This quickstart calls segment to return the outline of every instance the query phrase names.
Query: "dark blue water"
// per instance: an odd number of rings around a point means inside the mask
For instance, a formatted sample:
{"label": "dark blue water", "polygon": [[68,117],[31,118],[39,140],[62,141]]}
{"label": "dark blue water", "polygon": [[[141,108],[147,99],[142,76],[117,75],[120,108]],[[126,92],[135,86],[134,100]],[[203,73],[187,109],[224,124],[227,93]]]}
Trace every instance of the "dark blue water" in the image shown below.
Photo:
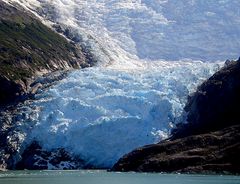
{"label": "dark blue water", "polygon": [[0,173],[0,184],[240,184],[240,176],[232,176],[210,175],[189,175],[167,174],[163,174],[125,173],[112,173],[104,171],[89,171],[83,170],[85,171],[13,171]]}

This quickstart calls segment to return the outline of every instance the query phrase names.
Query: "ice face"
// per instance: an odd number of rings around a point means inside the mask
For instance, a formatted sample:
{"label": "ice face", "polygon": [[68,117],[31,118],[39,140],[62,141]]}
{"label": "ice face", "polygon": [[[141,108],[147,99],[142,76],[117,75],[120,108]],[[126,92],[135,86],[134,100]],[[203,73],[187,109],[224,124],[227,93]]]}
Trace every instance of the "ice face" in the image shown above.
{"label": "ice face", "polygon": [[[19,121],[19,129],[23,131],[27,135],[25,141],[30,142],[34,140],[38,141],[45,149],[49,150],[57,148],[64,148],[74,155],[84,159],[89,164],[99,167],[111,167],[120,157],[136,148],[147,144],[156,143],[168,137],[171,129],[178,121],[184,121],[183,110],[188,94],[192,92],[200,82],[211,75],[215,71],[219,69],[219,64],[196,62],[170,62],[172,63],[157,61],[159,62],[151,62],[141,63],[141,66],[131,69],[126,70],[113,65],[108,67],[98,67],[81,70],[71,73],[68,77],[46,91],[37,95],[36,100],[27,105],[34,109],[38,109],[34,112],[30,111],[24,111],[28,118],[28,123],[23,119]],[[26,133],[26,126],[35,125],[30,128]]]}

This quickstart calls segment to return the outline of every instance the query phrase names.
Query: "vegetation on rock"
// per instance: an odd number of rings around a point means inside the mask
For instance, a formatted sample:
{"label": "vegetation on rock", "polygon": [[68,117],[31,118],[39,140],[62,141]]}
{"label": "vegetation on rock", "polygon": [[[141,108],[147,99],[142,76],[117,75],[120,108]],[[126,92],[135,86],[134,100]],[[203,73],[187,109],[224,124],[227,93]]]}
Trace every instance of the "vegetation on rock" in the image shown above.
{"label": "vegetation on rock", "polygon": [[1,86],[0,91],[0,106],[8,102],[12,102],[17,97],[24,93],[27,93],[27,88],[29,84],[29,79],[30,79],[43,73],[47,73],[52,71],[83,67],[93,65],[86,58],[80,47],[69,41],[62,36],[43,24],[33,15],[20,8],[17,8],[0,1],[0,83]]}

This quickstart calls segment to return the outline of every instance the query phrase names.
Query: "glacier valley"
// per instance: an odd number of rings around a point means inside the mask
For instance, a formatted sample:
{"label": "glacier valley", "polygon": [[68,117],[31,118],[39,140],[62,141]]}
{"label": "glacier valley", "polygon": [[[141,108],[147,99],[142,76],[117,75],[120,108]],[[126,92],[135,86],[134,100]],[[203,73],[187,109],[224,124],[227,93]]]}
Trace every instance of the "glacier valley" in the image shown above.
{"label": "glacier valley", "polygon": [[[220,69],[224,60],[228,58],[232,59],[237,58],[239,53],[240,43],[236,38],[240,35],[240,13],[238,0],[211,0],[207,1],[201,0],[68,0],[4,0],[10,3],[18,3],[38,16],[48,25],[54,27],[58,25],[74,34],[78,41],[90,50],[99,61],[97,66],[71,72],[66,78],[47,89],[39,92],[33,100],[29,100],[19,107],[18,112],[13,118],[16,123],[15,130],[8,138],[10,144],[16,142],[18,152],[21,154],[27,146],[31,144],[33,140],[38,142],[44,149],[51,151],[52,149],[63,148],[76,157],[80,157],[88,164],[98,168],[109,168],[123,155],[140,146],[155,143],[167,138],[177,123],[186,121],[184,109],[188,96],[195,91],[198,85]],[[49,168],[53,168],[49,163]]]}

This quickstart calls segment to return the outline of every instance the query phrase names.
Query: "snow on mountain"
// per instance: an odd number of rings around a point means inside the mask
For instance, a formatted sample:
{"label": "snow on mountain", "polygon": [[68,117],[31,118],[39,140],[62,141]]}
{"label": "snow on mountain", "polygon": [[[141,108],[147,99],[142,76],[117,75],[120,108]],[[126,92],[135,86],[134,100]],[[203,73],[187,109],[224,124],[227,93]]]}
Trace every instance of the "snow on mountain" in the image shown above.
{"label": "snow on mountain", "polygon": [[177,60],[185,58],[189,58],[197,60],[221,60],[227,58],[235,58],[239,56],[240,41],[237,39],[240,34],[240,12],[238,8],[240,4],[238,0],[227,1],[217,0],[142,0],[92,0],[84,1],[86,0],[64,1],[54,1],[53,5],[61,15],[58,21],[77,25],[92,31],[94,35],[101,38],[110,36],[110,40],[115,39],[114,41],[124,49],[132,54],[137,56],[142,59],[147,59],[156,60],[160,59],[171,60]]}
{"label": "snow on mountain", "polygon": [[68,77],[49,89],[38,94],[36,100],[27,102],[21,109],[17,119],[16,136],[21,138],[22,148],[33,140],[37,140],[45,149],[64,148],[74,155],[82,158],[88,163],[97,167],[111,167],[121,156],[137,147],[157,142],[169,136],[169,132],[176,123],[184,120],[184,107],[188,95],[196,89],[197,85],[217,71],[223,62],[206,62],[238,57],[240,42],[237,38],[240,32],[240,13],[238,9],[240,1],[236,0],[227,1],[219,0],[90,0],[7,0],[11,2],[21,2],[24,6],[48,21],[62,25],[78,33],[79,39],[94,52],[102,65],[87,69],[72,72]]}
{"label": "snow on mountain", "polygon": [[82,35],[87,34],[85,39],[89,39],[90,35],[97,39],[99,44],[105,47],[109,46],[107,52],[112,51],[111,56],[116,56],[116,52],[122,49],[133,55],[137,55],[140,59],[157,60],[161,59],[168,60],[178,60],[188,58],[196,60],[212,61],[238,58],[239,53],[240,43],[238,38],[240,34],[240,12],[238,8],[240,4],[239,0],[211,0],[207,1],[203,0],[86,0],[56,0],[52,1],[48,0],[7,0],[10,1],[19,2],[34,12],[41,14],[44,18],[67,25],[80,31]]}

